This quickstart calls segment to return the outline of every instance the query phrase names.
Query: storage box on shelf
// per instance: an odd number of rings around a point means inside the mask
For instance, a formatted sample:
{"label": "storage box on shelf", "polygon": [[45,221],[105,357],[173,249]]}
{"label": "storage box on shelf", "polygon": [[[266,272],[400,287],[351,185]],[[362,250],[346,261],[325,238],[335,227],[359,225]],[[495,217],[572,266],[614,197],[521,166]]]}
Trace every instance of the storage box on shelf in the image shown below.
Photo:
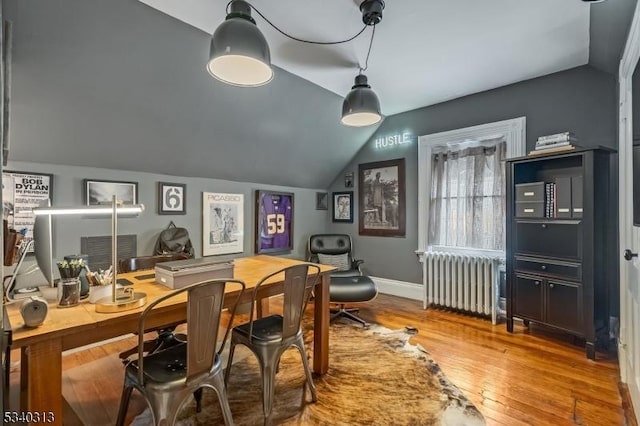
{"label": "storage box on shelf", "polygon": [[526,326],[531,321],[558,329],[585,339],[587,356],[594,360],[597,339],[601,335],[604,344],[608,343],[609,295],[609,281],[606,272],[615,269],[614,247],[605,230],[611,216],[607,212],[613,200],[609,200],[609,151],[601,149],[582,149],[541,157],[512,159],[507,162],[507,330],[513,332],[515,318],[523,319]]}

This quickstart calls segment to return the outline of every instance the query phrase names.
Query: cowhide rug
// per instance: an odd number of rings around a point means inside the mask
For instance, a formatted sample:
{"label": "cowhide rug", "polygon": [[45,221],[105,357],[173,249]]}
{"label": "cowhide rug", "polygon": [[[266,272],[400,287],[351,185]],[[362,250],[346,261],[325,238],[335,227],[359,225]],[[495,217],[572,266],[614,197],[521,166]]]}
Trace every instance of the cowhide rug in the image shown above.
{"label": "cowhide rug", "polygon": [[[411,336],[403,331],[393,331],[373,324],[368,331],[356,325],[337,323],[330,328],[330,369],[326,375],[315,379],[319,401],[311,404],[309,392],[303,393],[305,379],[299,353],[294,347],[284,354],[277,374],[273,413],[273,424],[296,425],[485,425],[484,418],[474,405],[450,382],[424,349],[407,343]],[[251,354],[233,365],[228,390],[235,425],[261,425],[263,421],[261,382],[257,362]],[[196,414],[194,401],[190,398],[181,409],[179,426],[224,424],[215,392],[208,389],[204,391],[203,412]],[[152,424],[148,409],[134,420],[134,426]],[[312,334],[310,330],[306,334],[307,348],[311,348]],[[237,346],[236,355],[242,346]]]}

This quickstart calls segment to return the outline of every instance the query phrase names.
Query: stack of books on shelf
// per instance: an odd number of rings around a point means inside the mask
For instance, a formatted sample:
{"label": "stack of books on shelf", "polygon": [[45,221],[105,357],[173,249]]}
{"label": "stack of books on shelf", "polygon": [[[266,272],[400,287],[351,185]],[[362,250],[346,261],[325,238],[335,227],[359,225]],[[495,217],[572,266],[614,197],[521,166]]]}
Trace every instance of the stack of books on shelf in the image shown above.
{"label": "stack of books on shelf", "polygon": [[540,155],[558,152],[569,151],[573,150],[576,148],[575,144],[578,140],[572,132],[563,132],[555,134],[542,136],[537,138],[535,149],[529,153],[529,156]]}

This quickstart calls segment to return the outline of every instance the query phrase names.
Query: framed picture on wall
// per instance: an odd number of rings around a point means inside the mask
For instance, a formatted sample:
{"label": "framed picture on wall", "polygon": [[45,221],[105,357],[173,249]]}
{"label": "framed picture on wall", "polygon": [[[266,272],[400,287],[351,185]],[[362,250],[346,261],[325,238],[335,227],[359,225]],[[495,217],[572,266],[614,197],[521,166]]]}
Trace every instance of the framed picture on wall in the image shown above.
{"label": "framed picture on wall", "polygon": [[[51,205],[53,198],[53,175],[41,173],[14,171],[6,170],[2,172],[2,181],[3,219],[7,220],[8,227],[24,234],[24,240],[28,241],[33,239],[33,227],[35,220],[32,209],[36,207]],[[33,248],[29,250],[32,252]]]}
{"label": "framed picture on wall", "polygon": [[203,256],[237,253],[243,253],[244,229],[244,194],[239,194],[217,193],[203,192]]}
{"label": "framed picture on wall", "polygon": [[294,193],[261,190],[257,190],[255,194],[256,232],[255,253],[267,253],[284,252],[293,250]]}
{"label": "framed picture on wall", "polygon": [[113,195],[116,195],[117,200],[126,205],[138,204],[138,182],[133,182],[102,180],[96,180],[84,179],[85,194],[85,201],[86,205],[107,205],[111,204]]}
{"label": "framed picture on wall", "polygon": [[324,192],[316,192],[316,210],[328,210],[328,193]]}
{"label": "framed picture on wall", "polygon": [[182,215],[186,214],[186,185],[178,183],[158,182],[158,214],[163,215]]}
{"label": "framed picture on wall", "polygon": [[405,236],[405,162],[402,158],[390,160],[363,164],[359,164],[359,234],[374,236]]}
{"label": "framed picture on wall", "polygon": [[342,222],[353,223],[353,191],[345,191],[343,192],[332,192],[332,222]]}

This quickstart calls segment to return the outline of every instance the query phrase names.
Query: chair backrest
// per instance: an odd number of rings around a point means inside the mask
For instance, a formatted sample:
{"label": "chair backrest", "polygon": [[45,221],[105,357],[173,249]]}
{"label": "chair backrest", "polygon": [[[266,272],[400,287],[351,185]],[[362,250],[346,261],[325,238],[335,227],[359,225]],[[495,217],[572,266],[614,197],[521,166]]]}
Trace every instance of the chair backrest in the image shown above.
{"label": "chair backrest", "polygon": [[272,273],[262,278],[258,283],[254,289],[250,317],[250,331],[249,336],[253,336],[253,321],[254,309],[258,293],[261,285],[265,282],[273,280],[279,275],[284,274],[284,288],[283,292],[284,298],[282,307],[283,325],[283,339],[293,336],[297,333],[300,328],[301,320],[315,285],[317,284],[320,277],[320,269],[317,265],[310,263],[301,263],[296,265],[283,268]]}
{"label": "chair backrest", "polygon": [[153,269],[157,263],[179,260],[188,259],[189,255],[182,253],[174,253],[170,254],[147,256],[135,257],[118,260],[118,271],[123,273],[130,272],[134,272],[140,270]]}
{"label": "chair backrest", "polygon": [[[190,378],[207,372],[211,369],[216,355],[221,353],[227,341],[237,306],[246,286],[242,280],[225,278],[195,283],[167,294],[150,303],[140,315],[138,331],[138,366],[138,377],[139,383],[144,383],[144,335],[146,318],[155,306],[181,294],[187,292],[187,367],[187,383]],[[221,316],[224,305],[225,289],[230,282],[236,284],[240,289],[234,304],[229,310],[231,315],[222,341],[218,344],[218,333]]]}
{"label": "chair backrest", "polygon": [[346,234],[316,234],[310,236],[308,249],[310,256],[316,256],[319,254],[335,255],[347,253],[351,256],[352,248],[352,241],[350,235]]}
{"label": "chair backrest", "polygon": [[308,245],[309,261],[315,263],[328,264],[334,266],[341,271],[359,269],[354,264],[354,259],[352,249],[352,241],[350,235],[346,234],[317,234],[310,236]]}

